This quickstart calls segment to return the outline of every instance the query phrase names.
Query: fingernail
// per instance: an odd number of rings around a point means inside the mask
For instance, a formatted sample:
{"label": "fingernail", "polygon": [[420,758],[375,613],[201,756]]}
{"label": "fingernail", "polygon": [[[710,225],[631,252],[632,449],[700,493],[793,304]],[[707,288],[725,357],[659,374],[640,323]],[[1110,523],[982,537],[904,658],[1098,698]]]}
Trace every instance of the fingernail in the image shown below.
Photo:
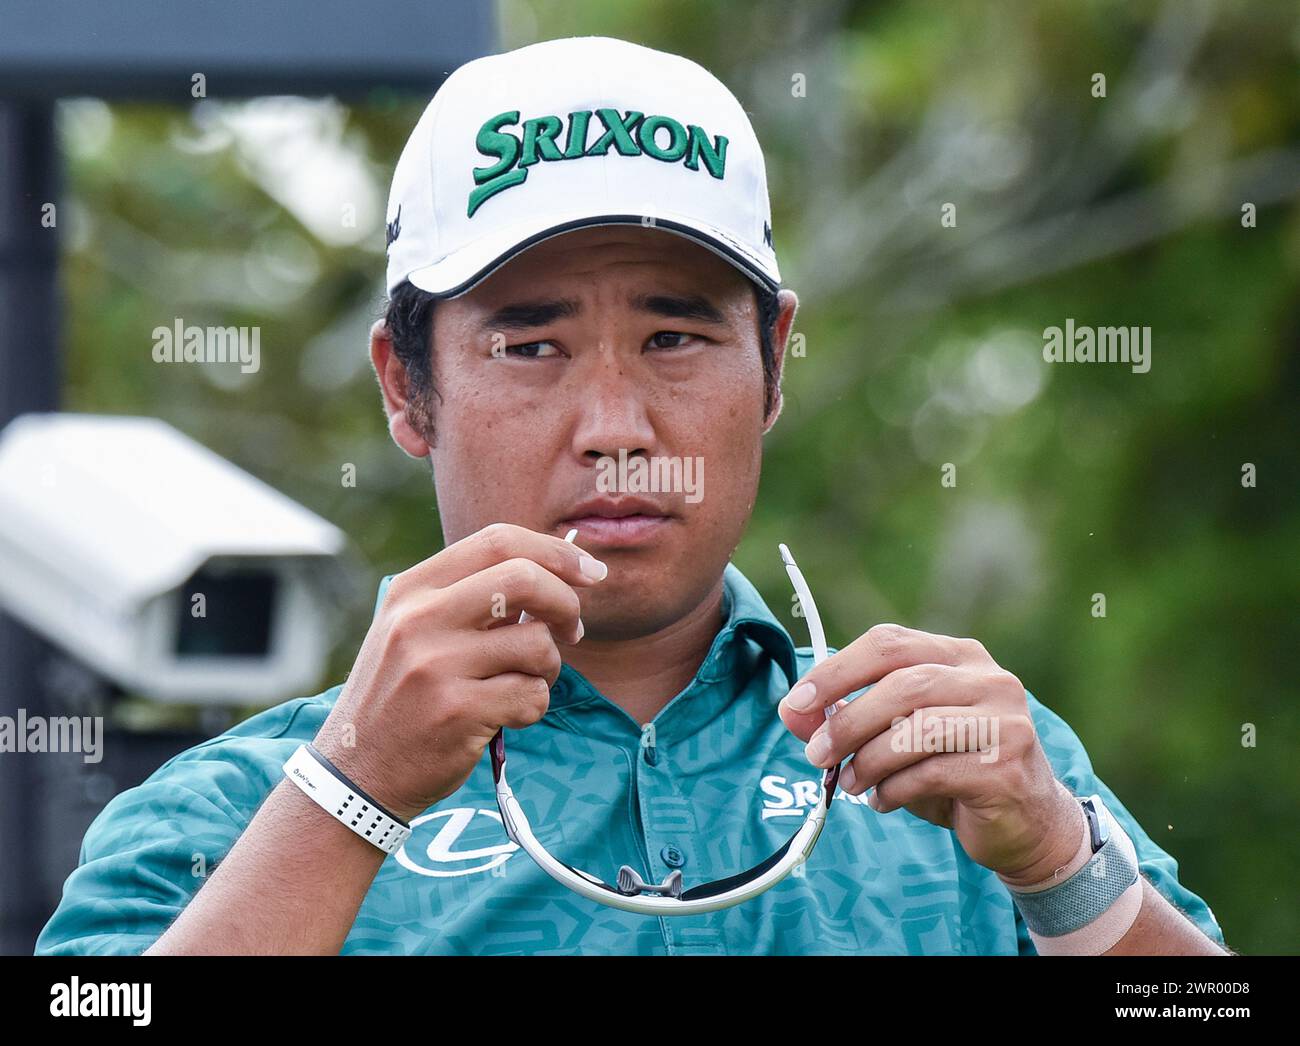
{"label": "fingernail", "polygon": [[789,692],[786,699],[792,709],[801,712],[809,711],[813,706],[816,695],[816,686],[810,682],[802,682]]}
{"label": "fingernail", "polygon": [[594,580],[602,580],[607,576],[608,568],[606,564],[583,552],[580,556],[580,570],[583,575]]}
{"label": "fingernail", "polygon": [[867,800],[869,807],[879,812],[879,804],[877,796],[874,789],[873,789]]}
{"label": "fingernail", "polygon": [[839,781],[840,787],[845,790],[851,789],[856,782],[856,777],[852,765],[848,764],[841,771]]}
{"label": "fingernail", "polygon": [[581,640],[585,632],[585,627],[580,617],[577,624],[577,640]]}
{"label": "fingernail", "polygon": [[828,734],[823,730],[815,734],[806,746],[806,756],[813,765],[818,766],[830,755],[832,744]]}

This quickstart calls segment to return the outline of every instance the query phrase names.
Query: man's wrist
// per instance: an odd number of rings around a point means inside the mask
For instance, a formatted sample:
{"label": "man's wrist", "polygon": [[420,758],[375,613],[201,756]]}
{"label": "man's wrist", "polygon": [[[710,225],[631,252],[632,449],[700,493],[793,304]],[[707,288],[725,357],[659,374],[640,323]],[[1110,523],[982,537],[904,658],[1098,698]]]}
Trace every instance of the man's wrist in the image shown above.
{"label": "man's wrist", "polygon": [[338,770],[375,799],[394,815],[408,822],[426,808],[422,805],[413,807],[409,802],[403,802],[393,796],[385,785],[384,774],[373,767],[370,760],[353,745],[337,743],[322,730],[312,742],[317,751],[332,763]]}
{"label": "man's wrist", "polygon": [[[386,854],[353,831],[343,822],[326,810],[289,777],[285,774],[271,794],[285,805],[280,810],[292,810],[296,825],[309,826],[316,839],[325,838],[337,841],[337,845],[364,856],[374,858],[375,868],[379,867]],[[264,808],[272,804],[269,798]]]}
{"label": "man's wrist", "polygon": [[1022,891],[1034,891],[1048,888],[1068,878],[1084,866],[1091,855],[1090,836],[1087,818],[1079,801],[1059,779],[1054,779],[1059,803],[1058,830],[1051,835],[1046,854],[1013,874],[998,872],[998,877],[1007,887]]}
{"label": "man's wrist", "polygon": [[284,775],[316,803],[369,843],[386,853],[392,853],[402,846],[411,833],[409,824],[350,778],[309,742],[300,745],[283,765]]}
{"label": "man's wrist", "polygon": [[1141,911],[1144,887],[1135,846],[1119,822],[1112,817],[1098,794],[1080,802],[1088,822],[1085,864],[1073,872],[1024,888],[1009,890],[1039,955],[1101,955],[1109,951],[1128,933]]}

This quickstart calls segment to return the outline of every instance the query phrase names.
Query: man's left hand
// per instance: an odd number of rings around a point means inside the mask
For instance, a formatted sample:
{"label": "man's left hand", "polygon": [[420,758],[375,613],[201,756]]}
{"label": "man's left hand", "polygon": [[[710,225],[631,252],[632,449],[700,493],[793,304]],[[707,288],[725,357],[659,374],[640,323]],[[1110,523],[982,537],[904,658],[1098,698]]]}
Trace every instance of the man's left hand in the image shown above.
{"label": "man's left hand", "polygon": [[[778,712],[789,729],[807,744],[810,763],[824,769],[851,757],[841,772],[840,787],[855,796],[875,787],[872,807],[884,814],[904,807],[920,818],[954,831],[968,857],[1000,874],[1009,886],[1026,886],[1048,878],[1078,852],[1084,822],[1079,803],[1055,776],[1039,742],[1028,708],[1026,691],[1016,676],[1000,667],[978,641],[926,633],[893,624],[881,624],[809,671],[782,701]],[[869,685],[872,689],[850,702],[846,696]],[[838,710],[827,720],[823,709],[833,703]]]}

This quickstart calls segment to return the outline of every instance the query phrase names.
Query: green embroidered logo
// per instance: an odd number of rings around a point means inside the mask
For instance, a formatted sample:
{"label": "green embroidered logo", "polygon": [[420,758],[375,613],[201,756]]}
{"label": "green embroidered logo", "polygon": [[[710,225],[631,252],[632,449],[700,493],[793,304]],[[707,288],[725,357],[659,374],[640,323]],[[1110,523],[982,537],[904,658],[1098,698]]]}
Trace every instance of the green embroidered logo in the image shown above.
{"label": "green embroidered logo", "polygon": [[[472,170],[476,187],[469,195],[467,217],[472,217],[487,199],[508,188],[526,182],[530,167],[536,163],[605,155],[612,145],[623,156],[647,156],[666,163],[683,162],[687,169],[698,170],[702,162],[709,174],[720,180],[724,177],[727,139],[724,135],[712,138],[700,127],[691,123],[685,126],[671,117],[629,111],[621,115],[616,109],[605,108],[569,113],[566,121],[552,114],[523,121],[519,136],[502,130],[520,123],[518,110],[500,113],[486,121],[477,133],[476,146],[483,156],[498,158],[496,163]],[[593,143],[587,144],[591,129],[600,132]],[[564,131],[564,146],[556,144]]]}

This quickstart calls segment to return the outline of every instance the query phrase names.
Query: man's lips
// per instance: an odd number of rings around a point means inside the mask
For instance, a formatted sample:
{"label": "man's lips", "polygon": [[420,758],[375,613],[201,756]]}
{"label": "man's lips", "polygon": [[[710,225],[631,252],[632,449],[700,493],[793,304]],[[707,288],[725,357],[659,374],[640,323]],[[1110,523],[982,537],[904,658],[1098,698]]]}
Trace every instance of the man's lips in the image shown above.
{"label": "man's lips", "polygon": [[629,547],[648,543],[658,538],[673,521],[672,516],[632,514],[618,517],[587,515],[563,521],[562,528],[566,530],[576,528],[579,532],[578,544],[583,547],[595,546],[608,547]]}
{"label": "man's lips", "polygon": [[671,513],[647,499],[637,498],[595,498],[576,506],[569,517],[561,521],[560,528],[566,530],[577,527],[582,544],[600,545],[606,547],[625,547],[647,543],[658,538],[674,518]]}

